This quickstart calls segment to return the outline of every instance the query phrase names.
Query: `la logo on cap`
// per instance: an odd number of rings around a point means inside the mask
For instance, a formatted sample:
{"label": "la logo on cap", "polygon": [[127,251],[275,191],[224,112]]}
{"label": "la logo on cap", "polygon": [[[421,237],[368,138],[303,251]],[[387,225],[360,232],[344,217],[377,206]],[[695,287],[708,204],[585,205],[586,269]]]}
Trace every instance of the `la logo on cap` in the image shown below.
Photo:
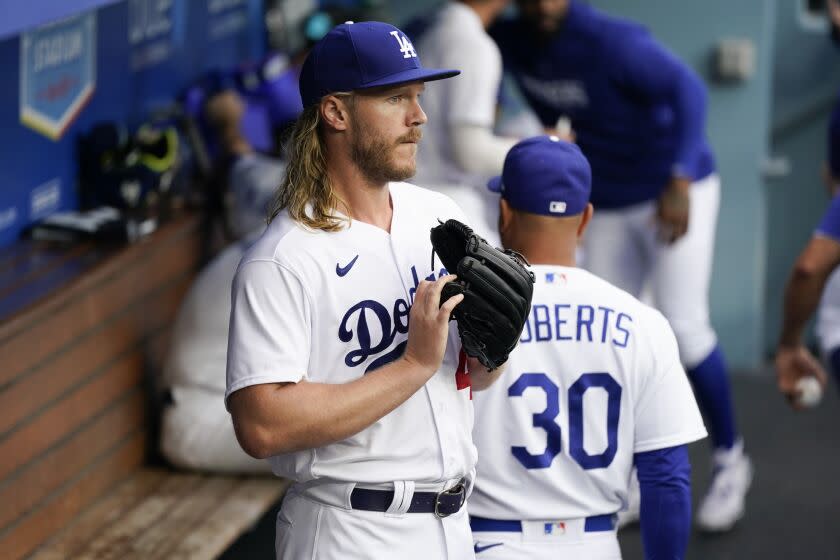
{"label": "la logo on cap", "polygon": [[410,41],[405,35],[400,35],[399,31],[395,30],[390,32],[390,33],[397,41],[400,47],[400,52],[403,53],[403,58],[407,58],[418,57],[412,43]]}
{"label": "la logo on cap", "polygon": [[566,212],[567,205],[566,202],[560,201],[551,201],[549,207],[549,212],[554,213],[562,214]]}
{"label": "la logo on cap", "polygon": [[459,70],[423,68],[420,62],[420,57],[410,39],[400,30],[389,24],[375,21],[354,24],[349,22],[335,27],[316,43],[308,54],[301,70],[299,85],[303,106],[308,107],[322,100],[324,96],[331,93],[397,86],[414,82],[426,82],[448,78],[460,74]]}

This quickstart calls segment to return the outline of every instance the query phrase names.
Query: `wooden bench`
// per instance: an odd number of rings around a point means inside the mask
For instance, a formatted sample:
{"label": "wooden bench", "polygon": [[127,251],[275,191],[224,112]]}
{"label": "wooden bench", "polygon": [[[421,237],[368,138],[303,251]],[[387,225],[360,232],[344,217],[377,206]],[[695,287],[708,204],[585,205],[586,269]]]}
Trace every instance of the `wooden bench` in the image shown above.
{"label": "wooden bench", "polygon": [[108,246],[83,243],[63,249],[26,241],[0,252],[0,549],[2,558],[214,558],[280,498],[286,485],[279,479],[198,475],[174,471],[156,463],[156,419],[151,388],[165,351],[173,319],[181,301],[201,263],[203,228],[199,217],[187,213],[171,221],[143,241],[127,246]]}
{"label": "wooden bench", "polygon": [[160,469],[144,468],[134,472],[104,499],[99,501],[33,556],[33,560],[91,559],[96,558],[188,560],[217,557],[244,531],[251,527],[282,494],[285,482],[267,477],[258,478],[213,476],[170,472]]}

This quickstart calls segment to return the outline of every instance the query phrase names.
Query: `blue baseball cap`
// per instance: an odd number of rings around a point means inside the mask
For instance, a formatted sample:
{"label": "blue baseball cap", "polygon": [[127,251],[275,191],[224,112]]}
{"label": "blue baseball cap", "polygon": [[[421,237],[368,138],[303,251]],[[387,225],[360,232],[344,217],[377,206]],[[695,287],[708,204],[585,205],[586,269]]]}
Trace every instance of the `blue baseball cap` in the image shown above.
{"label": "blue baseball cap", "polygon": [[537,136],[520,141],[508,153],[505,159],[502,175],[489,180],[488,187],[491,191],[499,193],[515,209],[529,213],[551,216],[573,216],[583,212],[589,201],[591,189],[591,167],[576,144],[562,140],[555,136]]}
{"label": "blue baseball cap", "polygon": [[402,31],[389,24],[373,21],[356,23],[348,22],[334,27],[312,48],[305,61],[301,71],[299,88],[304,107],[308,107],[330,93],[397,85],[417,81],[432,81],[460,75],[460,70],[427,69],[422,67],[412,43]]}

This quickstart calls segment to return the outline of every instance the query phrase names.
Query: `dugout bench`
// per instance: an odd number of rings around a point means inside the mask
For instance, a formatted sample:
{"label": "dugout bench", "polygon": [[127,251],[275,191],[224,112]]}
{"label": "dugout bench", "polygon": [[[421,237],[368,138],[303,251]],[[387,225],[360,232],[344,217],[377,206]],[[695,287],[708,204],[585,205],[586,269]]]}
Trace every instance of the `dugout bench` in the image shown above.
{"label": "dugout bench", "polygon": [[130,558],[202,559],[215,558],[254,524],[281,496],[287,483],[274,477],[223,476],[178,472],[162,464],[157,453],[157,413],[152,378],[159,372],[175,314],[203,259],[206,229],[200,216],[186,212],[174,217],[145,239],[129,245],[82,243],[62,247],[24,240],[0,252],[0,548],[3,559]]}

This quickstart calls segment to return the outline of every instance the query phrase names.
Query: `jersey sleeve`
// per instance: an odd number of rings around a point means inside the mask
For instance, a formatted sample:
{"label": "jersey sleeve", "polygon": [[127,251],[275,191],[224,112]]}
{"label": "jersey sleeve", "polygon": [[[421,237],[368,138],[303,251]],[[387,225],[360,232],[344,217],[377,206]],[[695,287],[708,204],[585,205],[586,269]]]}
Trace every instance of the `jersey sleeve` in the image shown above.
{"label": "jersey sleeve", "polygon": [[231,393],[248,386],[267,383],[298,382],[307,374],[311,343],[311,311],[310,298],[298,276],[290,270],[272,260],[259,260],[242,263],[235,277],[232,289],[232,303],[228,341],[226,402]]}
{"label": "jersey sleeve", "polygon": [[698,407],[686,374],[680,362],[676,339],[670,326],[660,312],[650,310],[650,342],[649,354],[654,357],[648,373],[640,381],[636,400],[634,404],[635,428],[634,453],[640,453],[688,443],[701,439],[707,435]]}
{"label": "jersey sleeve", "polygon": [[814,234],[830,238],[840,243],[840,194],[833,198]]}
{"label": "jersey sleeve", "polygon": [[671,558],[684,558],[691,530],[691,469],[687,450],[685,444],[634,455],[634,460],[638,470],[641,498],[641,532],[646,558],[666,559]]}

